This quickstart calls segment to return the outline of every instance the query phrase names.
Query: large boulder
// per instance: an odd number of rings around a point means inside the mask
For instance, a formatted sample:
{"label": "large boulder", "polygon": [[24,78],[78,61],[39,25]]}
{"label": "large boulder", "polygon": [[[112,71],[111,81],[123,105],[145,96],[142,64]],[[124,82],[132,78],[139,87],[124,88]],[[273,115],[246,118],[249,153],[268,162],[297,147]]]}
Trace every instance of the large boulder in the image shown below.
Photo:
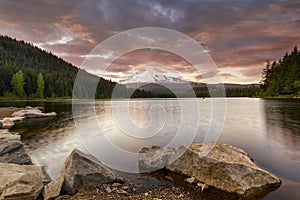
{"label": "large boulder", "polygon": [[79,185],[85,185],[96,186],[114,181],[116,178],[115,172],[103,164],[94,157],[90,155],[84,153],[76,149],[68,156],[65,162],[64,167],[60,174],[56,179],[52,181],[45,187],[44,194],[44,199],[52,199],[62,194],[74,194],[77,190]]}
{"label": "large boulder", "polygon": [[181,157],[167,167],[167,169],[192,177],[194,177],[200,181],[219,189],[242,196],[244,198],[255,198],[260,197],[279,187],[282,181],[276,176],[257,166],[247,152],[239,148],[226,144],[218,142],[219,143],[193,143]]}
{"label": "large boulder", "polygon": [[17,164],[26,165],[32,164],[31,158],[30,157],[27,153],[25,149],[23,144],[20,139],[20,135],[13,134],[6,131],[2,131],[0,135],[0,162],[9,163],[13,163]]}
{"label": "large boulder", "polygon": [[196,180],[224,191],[235,194],[244,198],[256,198],[264,195],[279,187],[281,183],[280,179],[274,175],[258,167],[253,161],[249,154],[242,149],[218,142],[219,143],[192,143],[189,148],[184,147],[170,148],[144,148],[140,153],[139,162],[139,166],[142,172],[143,171],[162,168],[163,166],[168,165],[166,168],[171,171],[177,172],[190,177],[194,177]]}
{"label": "large boulder", "polygon": [[40,167],[31,165],[21,165],[5,163],[0,163],[0,199],[19,200],[33,200],[38,198],[43,188],[42,177],[42,171]]}

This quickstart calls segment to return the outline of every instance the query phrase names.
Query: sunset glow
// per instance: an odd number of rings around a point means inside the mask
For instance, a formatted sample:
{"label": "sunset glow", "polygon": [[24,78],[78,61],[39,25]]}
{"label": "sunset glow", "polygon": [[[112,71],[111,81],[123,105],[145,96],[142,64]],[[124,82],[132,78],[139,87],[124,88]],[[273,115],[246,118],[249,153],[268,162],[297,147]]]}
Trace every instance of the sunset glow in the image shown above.
{"label": "sunset glow", "polygon": [[[30,42],[41,48],[52,52],[67,61],[77,66],[85,68],[82,64],[83,60],[87,57],[92,49],[104,40],[115,34],[129,29],[143,27],[160,27],[172,29],[183,33],[191,37],[204,47],[217,65],[219,73],[209,76],[220,76],[224,82],[237,83],[258,83],[261,79],[261,73],[266,61],[278,59],[287,51],[291,50],[294,46],[299,44],[300,32],[300,3],[296,1],[277,0],[259,1],[208,1],[190,0],[160,1],[156,0],[152,1],[143,0],[135,1],[126,0],[100,1],[28,1],[24,2],[11,0],[11,1],[0,1],[0,34]],[[177,71],[185,81],[201,81],[201,75],[196,73],[193,67],[180,56],[164,51],[146,49],[129,53],[121,57],[113,63],[108,72],[100,72],[95,69],[86,69],[90,72],[117,81],[130,76],[137,69],[156,63],[163,68],[171,68]],[[101,56],[110,56],[110,52]]]}

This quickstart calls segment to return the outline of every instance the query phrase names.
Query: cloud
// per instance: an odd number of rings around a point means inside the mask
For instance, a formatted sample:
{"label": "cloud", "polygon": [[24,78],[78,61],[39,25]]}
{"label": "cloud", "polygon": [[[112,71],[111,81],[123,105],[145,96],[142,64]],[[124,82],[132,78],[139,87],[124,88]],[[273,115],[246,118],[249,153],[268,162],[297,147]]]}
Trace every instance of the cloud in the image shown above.
{"label": "cloud", "polygon": [[[205,53],[209,53],[221,72],[221,76],[233,82],[253,81],[257,83],[260,79],[259,72],[263,67],[266,60],[273,60],[281,58],[285,52],[300,44],[300,2],[288,0],[254,0],[232,1],[210,0],[174,0],[170,1],[158,0],[92,0],[88,1],[72,0],[59,1],[55,0],[36,1],[32,0],[23,1],[19,0],[1,0],[0,5],[0,34],[6,35],[30,42],[56,54],[75,65],[80,66],[85,59],[98,56],[109,59],[114,55],[109,52],[89,55],[90,51],[107,38],[119,32],[134,28],[148,26],[169,28],[186,34],[194,39],[205,48]],[[112,76],[119,76],[119,72],[125,74],[135,67],[144,67],[150,63],[160,63],[162,68],[170,67],[182,74],[187,79],[192,79],[197,75],[195,70],[187,61],[176,55],[168,52],[156,50],[142,50],[132,52],[123,56],[112,63],[108,70]],[[84,66],[89,70],[97,72],[97,65],[92,66]],[[225,71],[229,69],[235,68],[234,73]],[[115,44],[121,48],[122,44]]]}

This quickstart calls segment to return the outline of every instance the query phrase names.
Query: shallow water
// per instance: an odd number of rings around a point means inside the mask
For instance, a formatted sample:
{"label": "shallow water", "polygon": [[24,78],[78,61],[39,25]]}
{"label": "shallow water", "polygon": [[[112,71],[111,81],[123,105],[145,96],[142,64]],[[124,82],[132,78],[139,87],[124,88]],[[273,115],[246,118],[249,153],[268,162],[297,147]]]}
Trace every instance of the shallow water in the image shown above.
{"label": "shallow water", "polygon": [[[20,103],[12,102],[1,102],[0,107],[12,106],[23,107],[27,105],[44,107],[46,112],[54,111],[58,113],[57,117],[50,119],[36,120],[16,125],[13,130],[22,134],[23,140],[35,163],[47,166],[51,176],[55,177],[61,168],[66,157],[74,148],[90,151],[104,159],[111,158],[112,154],[116,153],[110,164],[120,166],[129,161],[127,157],[111,151],[111,146],[106,146],[100,133],[104,133],[106,139],[121,149],[135,154],[144,146],[158,145],[163,146],[167,145],[174,146],[185,140],[195,137],[195,141],[201,141],[209,135],[217,132],[216,126],[224,125],[220,135],[216,134],[213,138],[242,148],[248,151],[258,165],[279,176],[283,181],[283,185],[277,190],[268,195],[263,199],[300,199],[300,171],[300,100],[267,100],[251,98],[227,98],[226,103],[226,116],[223,125],[222,120],[222,105],[214,105],[210,99],[186,99],[182,100],[168,99],[134,100],[129,103],[122,101],[117,102],[103,101],[95,101],[95,111],[92,103],[81,103],[76,108],[76,126],[72,114],[72,102],[65,101],[59,102],[24,102]],[[127,111],[127,106],[133,123],[139,128],[129,130],[125,127],[132,127],[127,124],[123,127],[118,125],[115,119],[123,120]],[[175,135],[182,135],[179,139],[170,144]],[[221,112],[213,114],[212,107]],[[194,107],[197,103],[198,109],[196,113]],[[212,117],[220,121],[211,121]],[[118,109],[112,110],[112,105]],[[90,114],[95,112],[95,116]]]}

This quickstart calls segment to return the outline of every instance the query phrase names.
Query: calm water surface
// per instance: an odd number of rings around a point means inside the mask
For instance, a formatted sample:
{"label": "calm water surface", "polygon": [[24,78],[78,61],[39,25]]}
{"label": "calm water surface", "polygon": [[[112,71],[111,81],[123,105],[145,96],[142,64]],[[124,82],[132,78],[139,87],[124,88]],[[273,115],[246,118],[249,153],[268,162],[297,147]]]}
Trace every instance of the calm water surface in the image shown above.
{"label": "calm water surface", "polygon": [[[263,199],[300,199],[300,100],[270,100],[243,98],[227,98],[226,103],[226,116],[219,140],[243,148],[249,152],[257,164],[279,176],[283,181],[283,185],[277,190],[268,195]],[[85,149],[80,141],[72,115],[72,102],[35,102],[9,103],[1,102],[0,106],[4,107],[11,106],[23,107],[27,105],[44,107],[46,112],[54,111],[58,113],[57,117],[50,119],[37,120],[16,125],[13,130],[22,134],[23,140],[35,163],[48,166],[49,173],[53,178],[57,175],[61,168],[66,157],[74,148]],[[150,146],[154,144],[162,146],[167,145],[177,132],[178,128],[184,128],[187,135],[194,131],[192,126],[197,119],[187,116],[183,116],[189,119],[190,123],[181,124],[182,110],[179,103],[176,99],[158,100],[144,100],[134,100],[129,103],[129,111],[132,122],[139,127],[146,127],[150,123],[157,123],[159,127],[163,121],[163,126],[156,135],[147,139],[133,139],[119,130],[117,125],[114,121],[110,101],[97,101],[95,109],[101,129],[114,144],[131,152],[137,152],[144,146]],[[211,99],[184,99],[193,103],[198,103],[200,124],[194,141],[202,141],[208,129],[212,115],[211,108]],[[91,119],[90,113],[93,112],[93,106],[89,104],[84,104],[78,108],[78,118],[81,124],[87,124],[83,137],[97,138],[99,132],[96,127],[88,126]],[[149,136],[151,131],[157,130],[148,129],[140,133],[142,138]],[[119,115],[127,111],[121,105],[128,105],[120,102],[118,109]],[[95,139],[95,146],[97,146],[97,139]]]}

